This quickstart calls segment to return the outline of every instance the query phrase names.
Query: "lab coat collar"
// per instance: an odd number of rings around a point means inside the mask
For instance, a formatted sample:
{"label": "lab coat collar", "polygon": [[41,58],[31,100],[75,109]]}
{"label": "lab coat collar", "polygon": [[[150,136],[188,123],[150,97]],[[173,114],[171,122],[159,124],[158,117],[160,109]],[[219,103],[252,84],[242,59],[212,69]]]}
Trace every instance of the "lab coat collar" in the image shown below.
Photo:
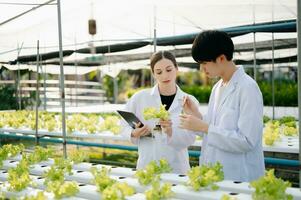
{"label": "lab coat collar", "polygon": [[179,88],[181,87],[176,86],[177,88],[176,95],[168,111],[170,112],[177,108],[177,107],[182,106],[182,102],[183,98],[185,95],[185,93]]}
{"label": "lab coat collar", "polygon": [[[176,86],[177,88],[176,95],[168,111],[170,112],[174,109],[178,107],[180,105],[181,105],[182,100],[185,95],[185,94],[180,88],[177,84]],[[155,97],[154,99],[155,99],[157,105],[161,105],[161,99],[159,91],[158,84],[157,84],[152,88],[151,93],[151,95]]]}
{"label": "lab coat collar", "polygon": [[[238,67],[236,71],[233,74],[229,82],[227,87],[221,97],[220,103],[218,109],[219,111],[220,109],[227,98],[235,89],[237,85],[237,84],[244,73],[244,71],[243,67]],[[222,83],[222,79],[221,79],[218,84],[218,87],[220,87]]]}
{"label": "lab coat collar", "polygon": [[229,82],[229,84],[233,84],[232,85],[237,83],[245,72],[243,67],[241,66],[239,67],[237,67],[237,69],[233,74]]}
{"label": "lab coat collar", "polygon": [[158,104],[158,109],[160,104],[161,106],[161,100],[159,91],[158,84],[156,84],[151,90],[151,96],[155,97],[153,98],[156,103],[157,106]]}
{"label": "lab coat collar", "polygon": [[154,96],[159,96],[160,95],[159,91],[158,84],[155,84],[153,88],[151,90],[151,95],[153,96],[156,95]]}

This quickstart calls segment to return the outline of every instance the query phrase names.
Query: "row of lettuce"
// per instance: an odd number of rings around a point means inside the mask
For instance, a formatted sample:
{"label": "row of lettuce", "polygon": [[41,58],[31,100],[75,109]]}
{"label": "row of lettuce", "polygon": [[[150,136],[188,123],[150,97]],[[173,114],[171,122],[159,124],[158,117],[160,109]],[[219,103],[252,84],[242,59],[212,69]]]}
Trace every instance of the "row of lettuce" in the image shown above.
{"label": "row of lettuce", "polygon": [[293,137],[298,136],[299,131],[298,128],[297,123],[295,118],[291,116],[287,116],[277,120],[272,120],[267,117],[264,117],[265,127],[264,126],[263,136],[264,144],[271,146],[276,142],[281,142],[284,136],[285,137]]}
{"label": "row of lettuce", "polygon": [[[95,114],[70,114],[67,116],[66,123],[67,133],[71,134],[77,132],[93,134],[105,131],[109,131],[115,134],[119,134],[121,130],[120,121],[120,117],[114,114]],[[7,112],[0,112],[0,128],[28,129],[32,130],[36,130],[36,113],[33,111],[29,111],[21,110],[23,111]],[[46,112],[42,111],[38,113],[38,130],[45,130],[51,132],[61,131],[62,121],[62,116],[56,113]],[[158,118],[167,119],[169,116],[169,112],[165,110],[165,106],[161,105],[159,110],[152,107],[144,109],[144,119],[149,120]]]}
{"label": "row of lettuce", "polygon": [[[120,118],[116,115],[112,114],[69,114],[66,119],[66,123],[67,133],[72,134],[70,133],[77,132],[82,132],[91,134],[104,131],[110,131],[114,133],[114,134],[118,134],[121,130],[119,120],[120,122]],[[29,111],[21,110],[23,111],[7,112],[0,112],[0,128],[6,128],[25,129],[36,130],[36,113],[33,111]],[[52,132],[61,131],[62,122],[62,117],[58,113],[46,112],[42,111],[38,113],[38,130],[46,130]]]}
{"label": "row of lettuce", "polygon": [[[8,176],[7,181],[3,184],[12,192],[18,192],[22,191],[28,187],[36,187],[36,183],[32,179],[30,175],[30,167],[37,163],[53,158],[55,150],[36,146],[32,153],[28,153],[22,144],[18,145],[13,145],[9,144],[0,148],[0,166],[3,167],[3,161],[22,153],[22,158],[16,167],[8,169]],[[86,157],[84,152],[77,151],[67,159],[60,157],[54,158],[54,164],[47,170],[43,173],[45,191],[41,191],[35,195],[26,195],[20,199],[33,200],[40,200],[47,199],[46,193],[50,193],[56,199],[60,199],[66,197],[76,196],[79,191],[79,184],[75,181],[67,181],[65,175],[72,175],[73,165],[84,161]],[[145,196],[147,200],[157,200],[175,197],[171,183],[161,181],[160,174],[173,171],[166,160],[162,159],[157,162],[155,161],[150,162],[144,169],[137,170],[134,176],[142,186],[151,186],[145,192]],[[119,182],[110,177],[110,168],[103,167],[99,168],[91,167],[90,171],[94,178],[90,183],[94,184],[104,200],[123,200],[127,196],[135,194],[135,188],[129,185],[125,182]],[[292,195],[286,193],[286,189],[292,185],[288,182],[274,176],[274,170],[270,170],[262,177],[250,183],[250,187],[255,189],[252,195],[252,199],[293,199]],[[219,163],[210,165],[205,165],[194,167],[188,172],[188,181],[185,185],[191,188],[195,191],[212,190],[220,189],[216,183],[224,180],[223,166]],[[232,199],[229,195],[223,195],[222,200]],[[5,199],[6,193],[1,191],[1,196]]]}
{"label": "row of lettuce", "polygon": [[[84,133],[93,134],[105,131],[109,131],[115,134],[119,134],[121,130],[120,121],[120,117],[114,114],[70,114],[67,116],[66,125],[68,134],[76,133]],[[275,142],[280,141],[283,136],[290,136],[294,137],[298,135],[298,129],[296,119],[289,115],[277,120],[272,120],[266,116],[264,117],[265,127],[263,133],[264,144],[269,145],[273,145]],[[0,128],[29,129],[34,131],[36,127],[35,112],[31,111],[17,111],[13,112],[0,112]],[[55,113],[43,112],[39,112],[39,120],[38,124],[39,130],[45,130],[51,132],[60,132],[61,128],[61,115]],[[148,108],[144,110],[144,115],[146,120],[157,118],[168,118],[168,111],[167,113],[162,105],[159,110],[152,108]]]}

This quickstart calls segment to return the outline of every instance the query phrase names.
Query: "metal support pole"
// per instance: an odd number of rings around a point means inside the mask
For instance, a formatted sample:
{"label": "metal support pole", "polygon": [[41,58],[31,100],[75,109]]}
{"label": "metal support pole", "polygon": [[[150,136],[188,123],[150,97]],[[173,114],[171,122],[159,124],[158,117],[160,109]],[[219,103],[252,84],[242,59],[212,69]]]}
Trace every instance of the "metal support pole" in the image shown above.
{"label": "metal support pole", "polygon": [[21,92],[20,87],[21,89],[20,84],[20,67],[18,62],[18,66],[17,79],[17,95],[18,105],[18,109],[21,110]]}
{"label": "metal support pole", "polygon": [[157,30],[156,19],[157,21],[156,16],[157,18],[156,13],[156,6],[154,6],[154,37],[153,41],[154,39],[153,44],[154,48],[154,52],[156,52],[157,44]]}
{"label": "metal support pole", "polygon": [[[274,74],[274,32],[272,32],[272,119],[275,119],[275,84],[274,77],[275,79]],[[272,23],[274,20],[274,1],[272,1]]]}
{"label": "metal support pole", "polygon": [[[154,17],[154,28],[153,32],[154,36],[153,40],[154,54],[157,50],[157,25],[156,23],[157,19],[157,15],[156,17],[157,13],[157,9],[155,4],[154,7],[153,11]],[[151,73],[151,85],[153,86],[155,81],[154,80],[153,76],[152,75],[152,71]]]}
{"label": "metal support pole", "polygon": [[45,65],[43,72],[43,81],[44,95],[44,111],[46,111],[47,107],[47,103],[46,88],[46,82],[47,76],[46,71],[46,67]]}
{"label": "metal support pole", "polygon": [[17,82],[16,86],[17,84],[17,89],[16,93],[17,91],[17,96],[18,110],[21,110],[21,97],[20,93],[21,95],[20,86],[20,71],[19,62],[18,64],[17,77],[16,82]]}
{"label": "metal support pole", "polygon": [[257,65],[256,60],[256,36],[255,34],[257,33],[253,32],[253,63],[254,77],[255,82],[257,80],[257,76],[256,63]]}
{"label": "metal support pole", "polygon": [[[17,81],[17,97],[18,105],[18,109],[21,110],[21,102],[22,96],[21,98],[21,93],[20,78],[21,80],[20,71],[20,64],[18,60],[17,64],[18,66]],[[20,48],[18,43],[18,49],[17,58],[19,58],[20,53],[23,46],[23,41]]]}
{"label": "metal support pole", "polygon": [[114,77],[113,79],[114,87],[114,103],[117,104],[118,100],[118,77]]}
{"label": "metal support pole", "polygon": [[38,131],[39,123],[38,109],[39,105],[39,64],[40,60],[39,49],[39,39],[37,42],[37,67],[36,84],[36,113],[35,117],[36,115],[35,123],[36,127],[35,128],[35,139],[36,145],[39,145],[39,143]]}
{"label": "metal support pole", "polygon": [[[299,163],[301,160],[301,138],[301,0],[297,0],[297,39],[298,57],[297,55],[298,63],[298,109],[299,113],[298,115],[299,133]],[[300,170],[299,171],[299,185],[301,191],[301,170]],[[299,170],[300,168],[300,166],[299,164]]]}
{"label": "metal support pole", "polygon": [[75,105],[77,108],[78,104],[78,97],[77,99],[78,91],[78,69],[77,71],[78,63],[77,58],[77,54],[76,50],[77,52],[77,46],[76,44],[77,42],[75,38],[75,55],[74,53],[75,59]]}
{"label": "metal support pole", "polygon": [[141,82],[140,83],[141,87],[145,87],[145,76],[144,69],[141,69]]}
{"label": "metal support pole", "polygon": [[274,73],[274,32],[272,32],[272,119],[275,119],[275,88]]}
{"label": "metal support pole", "polygon": [[63,144],[63,154],[66,159],[67,157],[66,136],[66,132],[65,105],[65,98],[64,79],[63,58],[62,41],[62,36],[61,17],[61,13],[60,0],[57,0],[57,4],[58,22],[58,29],[59,45],[59,49],[60,67],[60,92],[62,111],[62,126]]}
{"label": "metal support pole", "polygon": [[[254,71],[253,73],[254,77],[253,77],[256,82],[257,78],[256,65],[256,34],[257,33],[253,32],[253,71]],[[255,4],[253,4],[253,24],[255,24]]]}

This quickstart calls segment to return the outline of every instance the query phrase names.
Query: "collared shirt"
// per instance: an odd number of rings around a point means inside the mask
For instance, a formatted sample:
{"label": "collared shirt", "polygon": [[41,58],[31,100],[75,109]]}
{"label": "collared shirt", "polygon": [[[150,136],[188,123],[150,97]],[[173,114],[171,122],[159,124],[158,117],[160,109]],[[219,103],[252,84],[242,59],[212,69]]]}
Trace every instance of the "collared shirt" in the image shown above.
{"label": "collared shirt", "polygon": [[200,165],[204,164],[220,162],[223,166],[224,175],[226,180],[243,181],[252,181],[264,175],[264,169],[265,171],[262,143],[263,118],[263,101],[261,92],[256,82],[249,76],[245,73],[243,68],[239,67],[234,73],[219,100],[219,104],[214,108],[217,96],[217,89],[222,80],[218,81],[212,90],[210,97],[208,108],[208,112],[205,118],[207,123],[209,124],[208,133],[203,136],[202,151],[200,159]]}

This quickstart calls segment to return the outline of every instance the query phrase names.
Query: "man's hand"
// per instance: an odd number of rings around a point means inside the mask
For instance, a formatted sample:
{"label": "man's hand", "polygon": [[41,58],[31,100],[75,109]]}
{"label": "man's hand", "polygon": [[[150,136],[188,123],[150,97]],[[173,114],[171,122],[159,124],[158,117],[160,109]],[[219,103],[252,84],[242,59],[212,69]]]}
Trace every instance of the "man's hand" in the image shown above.
{"label": "man's hand", "polygon": [[135,129],[132,131],[131,136],[132,137],[136,138],[140,138],[141,136],[145,136],[149,134],[150,134],[151,131],[150,130],[148,126],[146,125],[142,126],[144,127],[139,128],[140,124],[141,125],[140,121],[138,124],[135,124]]}
{"label": "man's hand", "polygon": [[182,103],[184,113],[190,115],[192,115],[198,118],[202,119],[202,115],[199,111],[198,107],[188,96],[184,96]]}
{"label": "man's hand", "polygon": [[188,130],[202,132],[207,133],[208,131],[209,125],[205,122],[199,118],[195,116],[191,115],[184,114],[180,115],[180,124],[179,128],[187,129]]}
{"label": "man's hand", "polygon": [[172,124],[171,120],[162,120],[161,118],[160,123],[161,127],[163,132],[166,133],[170,138],[172,135]]}

